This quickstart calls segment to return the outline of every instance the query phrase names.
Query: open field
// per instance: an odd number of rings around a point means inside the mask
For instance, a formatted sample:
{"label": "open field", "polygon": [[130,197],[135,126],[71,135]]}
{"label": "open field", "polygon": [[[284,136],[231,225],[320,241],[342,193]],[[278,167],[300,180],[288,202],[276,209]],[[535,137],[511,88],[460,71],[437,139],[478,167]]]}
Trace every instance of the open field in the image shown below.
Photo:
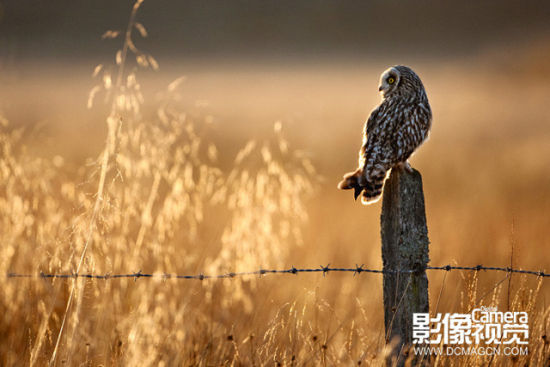
{"label": "open field", "polygon": [[[381,267],[379,224],[380,203],[365,207],[353,202],[351,193],[335,190],[341,175],[354,167],[363,122],[379,99],[376,88],[379,73],[389,66],[385,60],[355,60],[348,61],[226,62],[169,61],[156,72],[147,69],[137,75],[143,97],[139,112],[110,104],[113,98],[99,93],[91,110],[86,107],[94,62],[71,65],[27,65],[3,71],[0,104],[3,118],[0,145],[0,274],[76,271],[86,247],[80,272],[108,273],[150,272],[192,274],[323,265]],[[127,279],[103,281],[16,279],[0,278],[0,365],[46,365],[54,352],[61,325],[65,321],[55,361],[59,365],[325,365],[380,364],[384,339],[381,280],[379,275],[305,274],[216,281]],[[549,271],[550,223],[550,128],[548,50],[535,45],[532,55],[517,59],[495,52],[452,61],[402,60],[416,70],[424,81],[435,117],[431,137],[410,163],[423,174],[432,264],[507,266]],[[494,287],[506,274],[492,273],[431,272],[429,276],[431,311],[465,312],[475,305],[496,306],[501,310],[530,310],[530,354],[513,361],[504,357],[479,356],[441,360],[448,365],[502,364],[541,365],[550,357],[548,342],[550,281],[516,275]],[[104,161],[105,191],[97,196]],[[183,74],[187,78],[178,85],[166,86]],[[71,308],[65,309],[74,284],[75,290]]]}

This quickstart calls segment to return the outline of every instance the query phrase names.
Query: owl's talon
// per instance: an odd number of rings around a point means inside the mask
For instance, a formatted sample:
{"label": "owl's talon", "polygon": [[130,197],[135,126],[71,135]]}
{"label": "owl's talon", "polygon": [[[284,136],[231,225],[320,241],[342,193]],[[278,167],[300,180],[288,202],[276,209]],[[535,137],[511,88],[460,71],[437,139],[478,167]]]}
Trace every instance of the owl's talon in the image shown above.
{"label": "owl's talon", "polygon": [[398,163],[396,167],[405,171],[409,173],[413,173],[413,169],[408,161],[404,162],[402,162]]}

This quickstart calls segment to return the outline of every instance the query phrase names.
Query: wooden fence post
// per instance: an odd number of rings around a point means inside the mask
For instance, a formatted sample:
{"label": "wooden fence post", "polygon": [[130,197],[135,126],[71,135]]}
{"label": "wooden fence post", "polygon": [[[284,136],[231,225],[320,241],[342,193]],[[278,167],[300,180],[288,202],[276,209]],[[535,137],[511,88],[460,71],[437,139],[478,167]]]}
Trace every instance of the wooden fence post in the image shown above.
{"label": "wooden fence post", "polygon": [[424,199],[421,174],[417,171],[409,172],[402,169],[392,169],[390,177],[385,184],[381,217],[382,256],[384,270],[413,270],[412,274],[402,273],[383,273],[383,292],[385,323],[386,344],[390,343],[393,348],[386,361],[390,365],[404,366],[412,340],[412,328],[413,312],[429,313],[428,281],[425,270],[429,260],[429,242],[426,221]]}

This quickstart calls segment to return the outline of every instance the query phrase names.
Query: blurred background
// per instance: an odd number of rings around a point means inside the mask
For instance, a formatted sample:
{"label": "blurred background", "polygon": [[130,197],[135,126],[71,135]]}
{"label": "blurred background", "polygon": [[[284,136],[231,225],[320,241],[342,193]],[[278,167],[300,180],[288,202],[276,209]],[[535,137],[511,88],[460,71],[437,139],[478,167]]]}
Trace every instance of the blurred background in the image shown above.
{"label": "blurred background", "polygon": [[[321,0],[311,1],[269,0],[261,2],[250,0],[196,2],[192,1],[180,2],[162,0],[143,4],[140,20],[150,28],[150,37],[144,44],[153,49],[158,58],[169,58],[181,63],[181,59],[215,57],[237,59],[262,56],[270,59],[319,58],[376,58],[412,56],[453,58],[474,55],[489,49],[515,46],[548,36],[549,5],[539,1],[466,1],[458,3],[429,0],[419,2],[405,1],[345,1]],[[29,0],[1,2],[1,21],[3,62],[33,58],[58,62],[62,60],[78,61],[88,57],[110,55],[103,44],[95,41],[107,29],[124,29],[132,2],[100,0],[88,3],[59,0],[55,4],[35,3]]]}
{"label": "blurred background", "polygon": [[[146,108],[171,81],[180,76],[186,76],[181,103],[190,108],[198,108],[215,119],[215,141],[224,147],[219,159],[227,165],[243,142],[271,131],[274,121],[281,121],[290,140],[311,156],[323,181],[313,216],[333,199],[338,211],[373,218],[365,223],[347,223],[345,233],[368,226],[368,232],[378,233],[376,217],[380,208],[363,208],[352,203],[349,194],[333,190],[341,175],[355,166],[355,158],[361,139],[362,124],[378,101],[377,84],[380,73],[392,64],[410,65],[423,79],[434,111],[433,136],[412,161],[424,173],[428,207],[442,207],[442,213],[428,212],[429,220],[447,221],[440,228],[430,225],[434,253],[445,246],[439,232],[453,231],[458,241],[478,241],[476,235],[491,228],[476,221],[460,225],[452,224],[487,210],[484,221],[500,221],[501,235],[508,239],[514,218],[524,246],[532,246],[534,235],[538,243],[548,241],[546,229],[549,205],[548,182],[550,115],[546,106],[550,84],[550,3],[535,1],[442,2],[438,1],[260,1],[144,1],[137,19],[147,28],[149,37],[135,40],[138,47],[152,54],[160,65],[159,71],[143,70],[140,75]],[[112,61],[121,40],[100,39],[105,30],[125,30],[133,2],[100,0],[92,2],[59,1],[54,4],[25,1],[0,1],[0,108],[11,124],[36,127],[37,131],[30,148],[47,155],[59,155],[76,162],[99,153],[104,142],[105,130],[102,107],[86,110],[87,94],[96,83],[90,76],[96,64]],[[480,249],[502,248],[495,239],[485,242]],[[318,220],[347,217],[323,212]],[[489,201],[507,206],[493,213]],[[448,256],[468,260],[461,251]],[[462,219],[450,214],[467,210]]]}
{"label": "blurred background", "polygon": [[[550,245],[550,141],[550,1],[378,1],[296,0],[174,1],[144,1],[135,19],[147,29],[147,37],[134,36],[135,46],[154,56],[160,68],[141,68],[131,59],[129,70],[136,70],[143,100],[137,121],[156,121],[169,84],[181,76],[176,106],[188,116],[201,116],[209,127],[202,137],[217,147],[216,169],[231,175],[239,151],[252,139],[269,141],[282,125],[285,142],[315,166],[315,173],[307,172],[312,185],[289,193],[304,206],[290,213],[290,231],[300,232],[300,239],[263,244],[272,247],[255,260],[248,258],[236,267],[312,266],[329,263],[335,266],[381,266],[379,226],[380,203],[365,207],[353,201],[352,194],[335,189],[342,174],[355,168],[364,120],[380,100],[377,89],[379,74],[394,64],[408,65],[418,73],[426,88],[434,115],[431,138],[410,161],[423,174],[432,265],[458,264],[465,265],[509,266],[548,270],[548,249]],[[115,65],[115,55],[124,40],[100,37],[108,30],[125,31],[133,2],[102,0],[79,2],[64,0],[49,2],[0,0],[0,113],[10,124],[10,129],[25,128],[20,144],[31,157],[50,160],[65,173],[51,176],[70,179],[91,197],[95,189],[94,159],[101,154],[107,133],[108,97],[98,98],[91,109],[87,108],[89,93],[100,81],[91,75],[97,65]],[[364,306],[376,330],[381,330],[381,279],[373,276],[368,284],[352,283],[346,274],[305,278],[304,282],[284,284],[284,292],[271,289],[271,280],[238,288],[248,295],[246,312],[233,305],[235,314],[219,322],[221,339],[233,329],[228,318],[246,319],[261,301],[280,305],[304,294],[317,308],[320,297],[328,302],[325,311],[348,315],[324,332],[328,336],[346,329],[361,311],[341,298],[345,294]],[[88,266],[99,271],[125,272],[130,270],[187,272],[202,271],[238,250],[225,251],[219,241],[231,220],[205,211],[201,239],[207,246],[161,241],[145,255],[132,257],[131,263],[124,263],[125,246],[101,246]],[[73,249],[51,255],[57,241],[52,233],[47,245],[13,250],[14,261],[3,265],[7,270],[34,271],[38,269],[71,270],[63,259],[75,257]],[[466,274],[448,276],[430,274],[431,300],[442,311],[458,312],[459,292],[448,288],[437,301],[446,281],[471,297],[471,278]],[[175,251],[183,247],[188,257],[185,262],[154,261],[165,256],[158,246]],[[128,342],[128,329],[150,326],[128,324],[104,343]],[[499,275],[483,274],[479,294],[493,291]],[[537,287],[534,280],[508,284],[508,308],[511,292]],[[21,260],[26,250],[47,257],[47,263]],[[263,310],[254,320],[270,320],[275,306]],[[53,344],[47,341],[32,352],[47,355]],[[548,283],[542,286],[541,304],[548,304]],[[305,337],[324,334],[314,326]],[[77,212],[87,206],[72,204],[69,211]],[[360,347],[350,358],[365,357]],[[121,309],[139,301],[121,301]],[[100,235],[110,239],[108,227]],[[62,316],[65,306],[54,306]],[[55,332],[58,318],[49,325]]]}

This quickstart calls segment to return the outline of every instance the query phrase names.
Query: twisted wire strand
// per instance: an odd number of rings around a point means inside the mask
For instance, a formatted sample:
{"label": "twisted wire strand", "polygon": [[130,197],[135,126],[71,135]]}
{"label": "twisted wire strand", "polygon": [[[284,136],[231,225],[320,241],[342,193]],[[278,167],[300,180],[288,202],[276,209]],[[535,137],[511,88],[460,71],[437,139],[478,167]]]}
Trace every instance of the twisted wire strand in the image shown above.
{"label": "twisted wire strand", "polygon": [[334,272],[351,272],[354,276],[361,273],[390,274],[409,274],[422,272],[424,270],[453,271],[453,270],[476,271],[494,271],[532,275],[543,278],[550,277],[550,274],[542,270],[526,270],[507,267],[490,267],[481,265],[471,266],[428,266],[423,269],[416,269],[412,270],[408,269],[397,270],[391,269],[371,269],[356,265],[354,268],[344,268],[330,267],[331,264],[317,268],[296,268],[293,266],[288,269],[260,269],[255,271],[233,272],[212,275],[204,274],[187,275],[183,274],[159,273],[144,273],[140,270],[134,273],[120,274],[98,274],[86,273],[82,274],[76,273],[47,273],[41,272],[38,274],[23,274],[12,272],[7,273],[7,278],[27,278],[60,279],[81,278],[106,280],[124,278],[134,278],[134,280],[141,278],[174,279],[198,280],[219,279],[227,279],[251,276],[260,276],[268,274],[290,274],[297,275],[300,273],[322,273],[324,277],[327,273]]}

